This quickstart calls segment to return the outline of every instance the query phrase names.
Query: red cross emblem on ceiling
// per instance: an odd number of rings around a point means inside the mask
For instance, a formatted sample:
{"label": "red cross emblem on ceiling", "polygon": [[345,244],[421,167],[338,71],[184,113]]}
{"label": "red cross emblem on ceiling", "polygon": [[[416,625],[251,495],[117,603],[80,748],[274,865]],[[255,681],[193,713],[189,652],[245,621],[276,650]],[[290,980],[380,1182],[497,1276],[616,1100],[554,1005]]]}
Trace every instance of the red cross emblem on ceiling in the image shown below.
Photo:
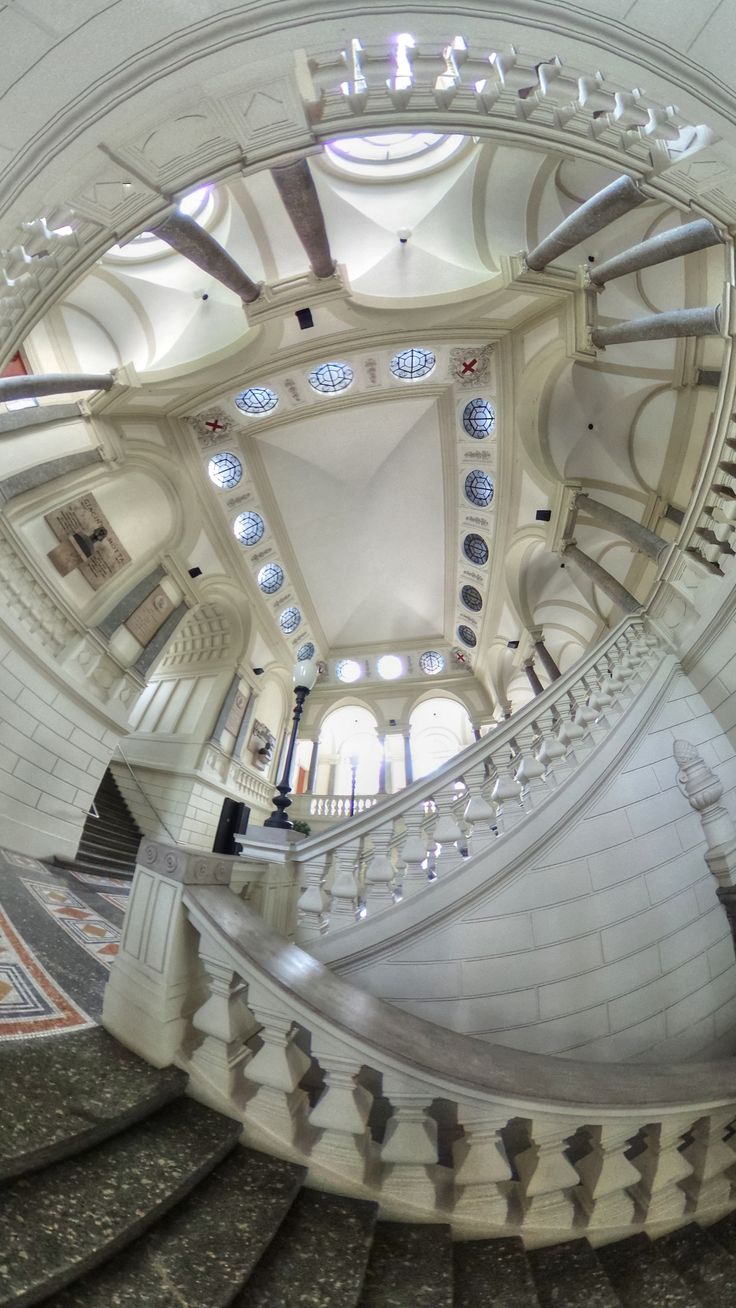
{"label": "red cross emblem on ceiling", "polygon": [[218,419],[214,419],[205,421],[205,426],[209,428],[213,432],[224,431],[224,426]]}
{"label": "red cross emblem on ceiling", "polygon": [[467,660],[466,656],[462,651],[458,650],[453,651],[456,661],[462,664],[467,664]]}
{"label": "red cross emblem on ceiling", "polygon": [[477,363],[478,361],[476,357],[469,360],[463,360],[462,365],[462,375],[475,372]]}

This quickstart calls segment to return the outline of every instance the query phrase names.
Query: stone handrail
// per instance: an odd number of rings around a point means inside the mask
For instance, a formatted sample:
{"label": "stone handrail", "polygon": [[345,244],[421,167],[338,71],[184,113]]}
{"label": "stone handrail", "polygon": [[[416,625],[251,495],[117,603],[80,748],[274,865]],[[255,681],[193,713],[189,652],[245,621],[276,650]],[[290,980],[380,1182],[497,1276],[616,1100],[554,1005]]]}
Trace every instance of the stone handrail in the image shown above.
{"label": "stone handrail", "polygon": [[143,846],[120,950],[106,990],[103,1023],[124,1043],[159,1066],[172,1059],[190,1072],[192,1094],[243,1122],[245,1142],[306,1165],[311,1185],[376,1200],[384,1218],[449,1222],[456,1237],[521,1234],[528,1246],[585,1234],[595,1243],[641,1230],[659,1233],[698,1218],[713,1220],[729,1209],[734,1151],[726,1141],[736,1112],[736,1067],[732,1061],[675,1066],[597,1065],[497,1047],[435,1026],[358,991],[270,929],[224,884],[229,870],[214,856],[195,856],[149,842]]}
{"label": "stone handrail", "polygon": [[384,797],[366,812],[294,846],[290,856],[302,869],[303,892],[299,900],[300,922],[298,938],[306,943],[327,931],[343,928],[421,890],[429,883],[461,866],[466,858],[509,832],[580,764],[587,752],[604,738],[630,698],[661,657],[658,637],[645,629],[642,617],[625,618],[606,640],[519,712],[427,777],[395,795]]}

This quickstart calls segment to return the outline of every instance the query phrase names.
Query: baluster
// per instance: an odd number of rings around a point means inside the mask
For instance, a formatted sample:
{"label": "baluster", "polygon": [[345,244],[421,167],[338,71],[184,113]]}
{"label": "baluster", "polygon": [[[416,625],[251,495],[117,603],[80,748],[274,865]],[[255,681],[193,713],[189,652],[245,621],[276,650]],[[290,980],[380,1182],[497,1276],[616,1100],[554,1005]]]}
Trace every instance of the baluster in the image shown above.
{"label": "baluster", "polygon": [[467,792],[469,796],[464,809],[464,819],[470,828],[469,841],[471,853],[478,853],[497,838],[496,811],[486,793],[489,783],[485,762],[474,766],[466,775]]}
{"label": "baluster", "polygon": [[310,1114],[310,1124],[320,1131],[310,1153],[310,1168],[315,1165],[339,1176],[341,1189],[346,1181],[362,1186],[376,1181],[378,1169],[378,1151],[371,1137],[367,1124],[373,1101],[372,1096],[366,1088],[356,1083],[359,1068],[355,1057],[346,1056],[342,1042],[337,1043],[323,1032],[313,1042],[313,1054],[319,1063],[325,1079],[325,1088],[317,1104]]}
{"label": "baluster", "polygon": [[306,866],[306,884],[297,903],[299,914],[296,938],[298,943],[304,943],[319,937],[327,928],[327,916],[330,900],[324,889],[324,883],[328,856],[324,854],[310,860]]}
{"label": "baluster", "polygon": [[226,1101],[242,1098],[243,1087],[243,1068],[252,1055],[245,1042],[258,1031],[259,1025],[245,1001],[246,984],[236,974],[218,942],[208,934],[201,933],[199,955],[207,975],[208,997],[193,1015],[192,1024],[195,1029],[203,1033],[205,1038],[192,1055],[191,1063]]}
{"label": "baluster", "polygon": [[644,1149],[631,1159],[641,1178],[631,1189],[647,1223],[681,1218],[686,1210],[687,1193],[680,1183],[692,1175],[693,1167],[678,1149],[684,1134],[690,1125],[690,1119],[678,1117],[666,1117],[661,1124],[652,1124],[642,1129],[641,1138],[644,1144]]}
{"label": "baluster", "polygon": [[366,887],[366,903],[369,912],[376,912],[394,902],[395,879],[395,870],[388,852],[393,840],[393,823],[388,823],[371,833],[373,853],[368,864],[365,881]]}
{"label": "baluster", "polygon": [[452,811],[453,804],[457,797],[455,790],[450,788],[432,797],[437,809],[437,817],[433,831],[433,839],[439,846],[439,853],[435,848],[435,874],[439,876],[455,868],[461,860],[456,841],[463,839],[463,833]]}
{"label": "baluster", "polygon": [[545,777],[545,766],[534,753],[535,738],[537,734],[537,724],[533,723],[531,728],[524,733],[525,739],[520,735],[517,742],[517,750],[514,762],[514,778],[521,788],[521,799],[525,808],[532,808],[544,800],[549,792]]}
{"label": "baluster", "polygon": [[406,898],[420,890],[426,885],[428,877],[426,866],[427,852],[427,841],[424,831],[425,812],[422,806],[404,815],[404,823],[406,830],[406,835],[400,850],[400,856],[405,868],[402,878],[402,897]]}
{"label": "baluster", "polygon": [[453,1160],[457,1197],[452,1211],[459,1217],[476,1218],[485,1226],[504,1227],[508,1220],[508,1202],[514,1187],[513,1174],[501,1136],[501,1130],[506,1124],[506,1118],[488,1116],[488,1111],[478,1106],[460,1105],[459,1120],[464,1132],[463,1136],[453,1144]]}
{"label": "baluster", "polygon": [[334,930],[355,920],[358,907],[358,888],[356,875],[359,840],[355,839],[345,843],[337,849],[335,856],[336,869],[332,886],[331,926]]}
{"label": "baluster", "polygon": [[417,1082],[410,1081],[399,1074],[384,1073],[383,1088],[394,1111],[387,1124],[380,1153],[383,1170],[381,1189],[382,1208],[391,1213],[391,1199],[399,1206],[394,1211],[400,1216],[404,1205],[417,1205],[424,1209],[434,1209],[437,1201],[437,1187],[440,1176],[437,1149],[437,1124],[427,1111],[427,1091]]}
{"label": "baluster", "polygon": [[308,1114],[309,1105],[307,1093],[298,1087],[311,1065],[311,1059],[296,1044],[291,1015],[278,1008],[279,998],[258,984],[251,982],[249,989],[249,1002],[251,1009],[262,1026],[260,1034],[263,1044],[247,1065],[246,1086],[250,1093],[246,1101],[244,1113],[244,1135],[246,1142],[260,1149],[264,1148],[264,1131],[272,1138],[268,1140],[269,1151],[285,1157],[293,1156],[294,1148],[301,1150],[307,1147],[309,1139]]}
{"label": "baluster", "polygon": [[499,834],[503,834],[512,829],[524,816],[520,783],[515,779],[514,772],[515,768],[514,759],[510,758],[508,762],[502,763],[494,758],[492,764],[496,771],[496,777],[491,794],[492,800],[496,806]]}
{"label": "baluster", "polygon": [[681,1152],[692,1169],[691,1175],[683,1179],[682,1186],[699,1217],[712,1208],[724,1213],[730,1206],[732,1183],[730,1175],[736,1163],[736,1154],[724,1137],[734,1118],[734,1110],[732,1106],[713,1111],[696,1122],[691,1131],[693,1139]]}
{"label": "baluster", "polygon": [[556,709],[552,708],[549,712],[550,725],[540,729],[541,739],[536,751],[537,760],[545,767],[545,779],[555,785],[559,785],[566,773],[570,771],[571,766],[567,761],[567,747],[559,739],[556,733],[559,725],[559,716]]}
{"label": "baluster", "polygon": [[580,1186],[579,1177],[566,1155],[567,1139],[571,1124],[567,1118],[545,1117],[533,1122],[531,1143],[527,1148],[516,1155],[515,1162],[520,1181],[521,1196],[524,1213],[523,1226],[549,1228],[562,1232],[572,1229],[577,1210],[574,1197]]}
{"label": "baluster", "polygon": [[631,1189],[641,1180],[638,1171],[625,1155],[625,1149],[631,1145],[632,1123],[625,1120],[620,1122],[610,1121],[585,1129],[590,1141],[590,1151],[572,1165],[582,1181],[577,1196],[587,1217],[586,1226],[590,1229],[627,1226],[635,1219],[636,1205]]}

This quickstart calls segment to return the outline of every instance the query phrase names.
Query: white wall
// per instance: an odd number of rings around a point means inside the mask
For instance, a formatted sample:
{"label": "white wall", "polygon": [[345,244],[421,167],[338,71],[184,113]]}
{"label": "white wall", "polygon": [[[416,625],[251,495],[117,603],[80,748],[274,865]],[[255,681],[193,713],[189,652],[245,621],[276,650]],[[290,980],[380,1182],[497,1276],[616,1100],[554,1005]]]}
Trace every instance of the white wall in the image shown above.
{"label": "white wall", "polygon": [[732,622],[689,678],[679,671],[670,685],[646,731],[622,758],[622,767],[588,798],[564,831],[542,845],[521,872],[505,878],[496,861],[493,880],[466,907],[380,951],[380,958],[338,969],[363,988],[425,1018],[516,1048],[604,1060],[675,1060],[736,1051],[736,961],[725,913],[716,899],[716,885],[703,859],[704,842],[699,818],[677,787],[673,740],[691,741],[724,783],[724,802],[736,816],[736,627]]}

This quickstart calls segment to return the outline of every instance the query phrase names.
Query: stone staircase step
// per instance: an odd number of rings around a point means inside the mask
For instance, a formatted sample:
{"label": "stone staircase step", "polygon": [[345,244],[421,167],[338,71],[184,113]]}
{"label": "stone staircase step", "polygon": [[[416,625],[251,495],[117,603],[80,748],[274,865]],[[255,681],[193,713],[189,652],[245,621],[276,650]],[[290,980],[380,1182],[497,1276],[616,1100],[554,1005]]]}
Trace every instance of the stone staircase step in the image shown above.
{"label": "stone staircase step", "polygon": [[137,851],[140,841],[136,836],[124,834],[119,828],[96,825],[93,832],[84,835],[81,843],[92,846],[113,845],[129,850],[133,853]]}
{"label": "stone staircase step", "polygon": [[732,1308],[736,1300],[736,1261],[709,1232],[694,1222],[657,1240],[655,1245],[670,1261],[682,1279],[695,1294],[703,1308]]}
{"label": "stone staircase step", "polygon": [[6,1092],[0,1122],[0,1179],[4,1180],[45,1166],[87,1148],[128,1127],[182,1094],[186,1085],[186,1074],[175,1068],[157,1069],[139,1059],[117,1042],[103,1029],[99,1027],[53,1039],[27,1040],[21,1058],[15,1045],[0,1044],[0,1079]]}
{"label": "stone staircase step", "polygon": [[452,1240],[449,1226],[401,1223],[382,1221],[376,1224],[362,1291],[358,1308],[396,1308],[400,1305],[409,1305],[413,1308],[453,1308],[453,1283]]}
{"label": "stone staircase step", "polygon": [[163,1214],[193,1189],[233,1148],[241,1130],[241,1125],[190,1100],[181,1098],[145,1120],[79,1155],[51,1165],[42,1172],[9,1181],[0,1193],[0,1227],[3,1233],[3,1258],[0,1264],[0,1308],[18,1308],[40,1302],[102,1262],[154,1225]]}
{"label": "stone staircase step", "polygon": [[68,858],[57,854],[52,861],[52,867],[57,867],[63,870],[79,871],[99,876],[114,876],[132,880],[135,869],[134,865],[127,867],[120,865],[114,867],[102,861],[91,861],[86,858]]}
{"label": "stone staircase step", "polygon": [[308,1190],[302,1190],[244,1289],[233,1301],[233,1308],[341,1308],[355,1308],[359,1302],[378,1207],[374,1203]]}
{"label": "stone staircase step", "polygon": [[454,1262],[454,1308],[538,1308],[538,1300],[523,1243],[519,1237],[505,1237],[492,1240],[473,1240],[456,1242],[453,1248]]}
{"label": "stone staircase step", "polygon": [[124,866],[129,866],[135,862],[134,856],[124,851],[120,851],[102,848],[98,846],[91,848],[84,848],[81,844],[76,857],[82,861],[91,859],[94,860],[107,861],[113,864],[120,864]]}
{"label": "stone staircase step", "polygon": [[717,1242],[722,1249],[736,1259],[736,1213],[729,1213],[707,1228],[708,1235]]}
{"label": "stone staircase step", "polygon": [[225,1308],[243,1285],[273,1237],[299,1191],[305,1170],[295,1165],[237,1146],[185,1200],[178,1204],[153,1229],[98,1268],[54,1297],[50,1308],[160,1308]]}
{"label": "stone staircase step", "polygon": [[577,1240],[528,1251],[528,1256],[540,1308],[621,1308],[620,1301],[605,1273],[596,1254],[586,1239]]}
{"label": "stone staircase step", "polygon": [[642,1305],[666,1304],[668,1308],[701,1308],[701,1301],[685,1283],[664,1253],[644,1232],[597,1249],[596,1255],[624,1308],[638,1308]]}

